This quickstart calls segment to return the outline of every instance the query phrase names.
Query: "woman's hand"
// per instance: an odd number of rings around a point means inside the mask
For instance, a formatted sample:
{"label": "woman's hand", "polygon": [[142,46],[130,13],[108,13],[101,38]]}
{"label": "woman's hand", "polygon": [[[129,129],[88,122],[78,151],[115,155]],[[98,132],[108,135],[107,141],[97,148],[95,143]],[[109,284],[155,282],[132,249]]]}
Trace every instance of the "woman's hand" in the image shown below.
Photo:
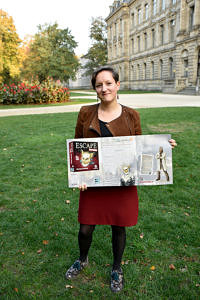
{"label": "woman's hand", "polygon": [[79,187],[78,187],[80,191],[84,191],[87,190],[87,185],[85,184],[81,184],[83,185],[79,185]]}
{"label": "woman's hand", "polygon": [[174,139],[170,139],[169,142],[172,148],[175,148],[173,147],[177,146],[177,144],[175,140]]}

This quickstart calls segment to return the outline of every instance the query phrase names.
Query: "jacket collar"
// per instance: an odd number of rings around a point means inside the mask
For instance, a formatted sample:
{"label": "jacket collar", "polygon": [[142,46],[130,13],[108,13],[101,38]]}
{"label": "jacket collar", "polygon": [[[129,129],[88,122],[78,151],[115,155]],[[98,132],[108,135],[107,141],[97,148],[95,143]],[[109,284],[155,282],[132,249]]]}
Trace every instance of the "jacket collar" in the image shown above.
{"label": "jacket collar", "polygon": [[99,123],[98,114],[98,110],[99,104],[96,104],[96,106],[93,113],[92,112],[92,116],[91,121],[89,126],[90,130],[93,130],[97,132],[100,137],[101,135],[100,127]]}

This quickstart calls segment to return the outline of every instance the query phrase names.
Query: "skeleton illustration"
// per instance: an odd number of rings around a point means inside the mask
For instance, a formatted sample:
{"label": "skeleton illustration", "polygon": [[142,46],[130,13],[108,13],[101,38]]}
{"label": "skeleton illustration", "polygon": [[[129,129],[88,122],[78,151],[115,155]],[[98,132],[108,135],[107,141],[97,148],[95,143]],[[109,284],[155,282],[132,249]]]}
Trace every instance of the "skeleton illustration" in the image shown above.
{"label": "skeleton illustration", "polygon": [[135,178],[134,176],[130,174],[130,166],[125,166],[121,169],[123,170],[122,178],[121,176],[120,182],[121,186],[131,186],[135,185]]}
{"label": "skeleton illustration", "polygon": [[163,147],[159,147],[159,151],[156,155],[157,163],[157,176],[156,181],[160,180],[161,171],[162,169],[165,174],[166,178],[167,181],[169,181],[169,175],[167,171],[166,160],[166,153],[163,152]]}
{"label": "skeleton illustration", "polygon": [[89,151],[83,151],[82,149],[81,154],[81,159],[80,161],[83,167],[87,167],[88,165],[92,164],[92,160],[93,156],[94,153],[90,153]]}

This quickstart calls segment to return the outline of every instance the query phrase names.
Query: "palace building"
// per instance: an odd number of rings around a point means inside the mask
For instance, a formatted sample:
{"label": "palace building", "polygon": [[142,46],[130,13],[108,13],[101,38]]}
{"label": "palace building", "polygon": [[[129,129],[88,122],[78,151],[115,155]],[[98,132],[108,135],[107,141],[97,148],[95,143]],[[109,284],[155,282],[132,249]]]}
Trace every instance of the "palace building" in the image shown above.
{"label": "palace building", "polygon": [[119,1],[114,1],[112,6],[110,6],[110,15],[106,18],[108,34],[108,64],[114,67],[119,73],[122,88],[135,90],[139,89],[154,90],[161,90],[164,92],[178,92],[200,94],[200,84],[200,0],[123,0]]}

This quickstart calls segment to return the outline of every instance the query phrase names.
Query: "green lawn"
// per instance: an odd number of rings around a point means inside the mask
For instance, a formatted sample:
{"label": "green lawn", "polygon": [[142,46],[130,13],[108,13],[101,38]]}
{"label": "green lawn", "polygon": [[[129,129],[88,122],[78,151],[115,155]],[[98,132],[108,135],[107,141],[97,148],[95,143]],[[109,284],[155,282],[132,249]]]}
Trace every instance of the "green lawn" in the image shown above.
{"label": "green lawn", "polygon": [[[111,239],[111,231],[109,226],[98,226],[95,231],[89,257],[90,263],[88,267],[75,281],[67,282],[64,276],[66,270],[78,256],[77,236],[78,228],[77,218],[78,200],[78,190],[67,189],[66,145],[65,140],[73,137],[77,113],[71,113],[5,117],[0,118],[0,169],[1,173],[0,190],[0,202],[1,226],[0,230],[1,256],[1,267],[0,280],[1,284],[0,299],[48,299],[149,299],[199,299],[200,280],[199,275],[199,229],[200,221],[199,206],[200,194],[199,189],[200,143],[199,139],[200,117],[200,108],[158,108],[156,109],[139,109],[144,134],[172,133],[172,137],[177,140],[178,146],[173,152],[174,185],[165,186],[143,187],[138,188],[140,204],[138,225],[127,229],[127,245],[124,256],[125,289],[118,295],[113,295],[109,289],[110,270],[112,262]],[[174,269],[170,269],[169,265],[174,265]]]}
{"label": "green lawn", "polygon": [[72,100],[68,102],[58,103],[42,104],[36,105],[26,104],[28,105],[23,104],[15,105],[0,105],[0,110],[3,109],[10,109],[27,108],[39,107],[56,106],[71,105],[80,104],[96,102],[96,99],[86,99],[78,98],[76,99],[72,99]]}

